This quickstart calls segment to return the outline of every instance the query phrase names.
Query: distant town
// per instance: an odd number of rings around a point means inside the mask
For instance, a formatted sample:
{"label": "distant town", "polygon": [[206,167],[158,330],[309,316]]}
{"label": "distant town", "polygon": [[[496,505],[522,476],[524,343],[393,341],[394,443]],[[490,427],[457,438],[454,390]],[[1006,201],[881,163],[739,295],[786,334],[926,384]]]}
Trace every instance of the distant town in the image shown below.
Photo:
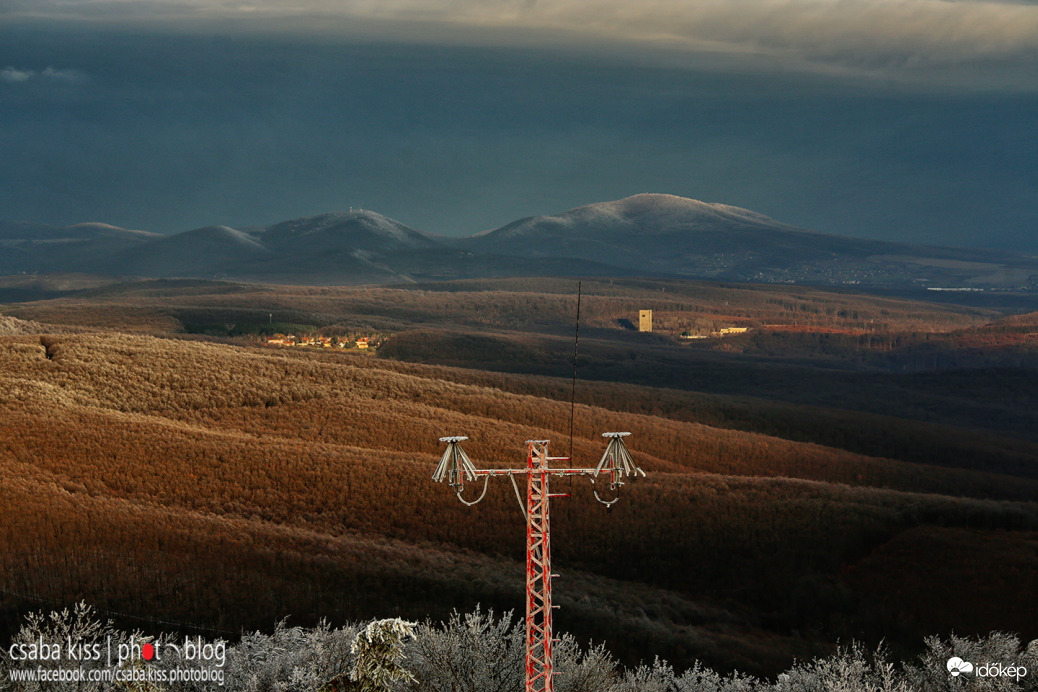
{"label": "distant town", "polygon": [[346,336],[330,336],[310,335],[301,337],[291,334],[275,334],[266,339],[266,345],[280,347],[304,347],[334,349],[377,350],[384,340],[382,336],[364,336],[353,338]]}
{"label": "distant town", "polygon": [[[679,333],[675,329],[673,319],[667,319],[667,325],[661,330],[656,330],[666,334],[675,335],[684,340],[693,340],[723,337],[747,333],[751,329],[748,327],[736,326],[722,327],[718,326],[708,329],[685,329]],[[653,320],[653,310],[649,309],[639,310],[637,327],[639,332],[650,333],[654,331]]]}

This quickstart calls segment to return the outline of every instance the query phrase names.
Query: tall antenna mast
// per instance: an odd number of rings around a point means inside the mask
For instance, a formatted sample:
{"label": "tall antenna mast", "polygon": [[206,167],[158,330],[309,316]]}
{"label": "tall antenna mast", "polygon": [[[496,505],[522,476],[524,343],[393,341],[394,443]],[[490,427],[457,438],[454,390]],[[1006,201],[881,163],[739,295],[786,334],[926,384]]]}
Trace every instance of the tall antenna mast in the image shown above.
{"label": "tall antenna mast", "polygon": [[[511,481],[524,512],[527,523],[526,576],[526,692],[554,692],[552,605],[552,579],[555,575],[551,572],[549,507],[551,498],[569,496],[550,492],[549,479],[554,476],[585,476],[590,480],[595,498],[608,508],[619,499],[619,490],[626,478],[646,475],[635,463],[624,442],[629,432],[602,433],[609,441],[601,459],[595,468],[551,468],[549,462],[570,461],[570,457],[551,457],[548,452],[549,440],[527,440],[527,467],[519,469],[477,469],[460,445],[468,437],[454,436],[439,438],[447,447],[432,477],[435,482],[447,481],[464,504],[473,505],[484,499],[490,477],[507,476]],[[473,481],[484,476],[484,486],[479,498],[470,502],[461,497],[465,481]],[[595,486],[596,480],[603,475],[608,479],[610,488],[616,495],[610,500],[602,500]],[[515,476],[526,475],[527,493],[525,507],[522,502]]]}

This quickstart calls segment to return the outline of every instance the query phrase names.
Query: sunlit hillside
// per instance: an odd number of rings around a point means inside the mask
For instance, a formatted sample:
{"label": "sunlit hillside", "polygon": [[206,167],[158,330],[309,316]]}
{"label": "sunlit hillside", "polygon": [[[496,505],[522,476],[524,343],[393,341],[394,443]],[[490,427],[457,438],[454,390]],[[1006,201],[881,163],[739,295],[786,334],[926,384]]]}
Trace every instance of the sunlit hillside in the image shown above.
{"label": "sunlit hillside", "polygon": [[[500,482],[477,507],[467,508],[429,479],[445,434],[467,434],[469,452],[481,465],[521,465],[523,440],[549,437],[560,455],[569,449],[569,409],[564,382],[386,361],[368,355],[227,345],[109,332],[0,338],[0,595],[9,629],[27,608],[82,598],[148,627],[162,620],[232,633],[291,616],[296,623],[398,614],[421,618],[480,603],[508,610],[521,605],[523,521],[511,488]],[[1008,629],[1034,639],[1038,514],[1035,446],[1023,442],[992,449],[1000,469],[982,463],[924,464],[732,428],[724,403],[673,390],[587,383],[574,422],[573,456],[591,466],[598,460],[603,430],[630,430],[630,448],[650,475],[629,487],[611,513],[596,504],[585,481],[570,482],[572,496],[553,507],[560,627],[602,641],[627,661],[663,654],[679,664],[699,657],[721,668],[769,672],[851,637],[915,646],[924,634]],[[940,603],[965,591],[971,595],[953,614]],[[990,564],[1007,566],[990,581]]]}

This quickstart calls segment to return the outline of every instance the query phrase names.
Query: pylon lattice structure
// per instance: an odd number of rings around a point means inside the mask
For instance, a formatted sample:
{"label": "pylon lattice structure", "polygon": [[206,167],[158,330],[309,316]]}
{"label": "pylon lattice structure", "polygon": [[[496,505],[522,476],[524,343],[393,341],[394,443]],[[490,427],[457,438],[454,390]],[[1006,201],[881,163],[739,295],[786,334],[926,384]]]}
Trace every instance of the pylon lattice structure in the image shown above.
{"label": "pylon lattice structure", "polygon": [[[550,462],[571,461],[569,457],[550,457],[548,453],[549,440],[527,440],[527,463],[524,469],[477,469],[459,445],[468,437],[458,436],[440,438],[448,445],[433,476],[435,482],[447,481],[465,505],[477,504],[485,496],[489,477],[506,476],[511,480],[527,520],[526,565],[526,692],[554,692],[552,605],[552,577],[550,542],[550,499],[569,495],[550,493],[550,477],[587,476],[591,481],[595,498],[608,507],[617,501],[618,495],[611,500],[603,500],[594,486],[596,480],[603,474],[609,481],[611,490],[618,491],[626,478],[645,474],[634,462],[622,439],[631,433],[603,433],[609,442],[601,460],[596,468],[551,468]],[[465,481],[474,481],[479,477],[484,477],[484,487],[480,497],[470,503],[461,497]],[[527,496],[525,506],[520,498],[515,476],[526,475]]]}

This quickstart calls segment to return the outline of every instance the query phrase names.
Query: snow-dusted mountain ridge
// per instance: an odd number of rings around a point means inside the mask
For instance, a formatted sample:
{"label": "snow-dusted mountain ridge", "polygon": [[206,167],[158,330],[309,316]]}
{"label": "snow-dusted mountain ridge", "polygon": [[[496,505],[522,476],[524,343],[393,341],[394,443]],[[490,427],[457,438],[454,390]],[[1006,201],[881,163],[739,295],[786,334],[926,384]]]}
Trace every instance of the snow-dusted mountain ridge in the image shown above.
{"label": "snow-dusted mountain ridge", "polygon": [[430,235],[370,210],[352,210],[314,215],[254,228],[206,227],[166,236],[96,224],[63,228],[21,223],[0,223],[0,273],[71,271],[147,277],[223,278],[278,283],[341,284],[522,275],[617,276],[643,275],[769,282],[890,286],[1029,287],[1038,282],[1038,259],[1006,253],[928,247],[831,235],[800,229],[744,208],[663,194],[640,194],[622,199],[585,205],[553,215],[528,217],[495,229],[458,239]]}

